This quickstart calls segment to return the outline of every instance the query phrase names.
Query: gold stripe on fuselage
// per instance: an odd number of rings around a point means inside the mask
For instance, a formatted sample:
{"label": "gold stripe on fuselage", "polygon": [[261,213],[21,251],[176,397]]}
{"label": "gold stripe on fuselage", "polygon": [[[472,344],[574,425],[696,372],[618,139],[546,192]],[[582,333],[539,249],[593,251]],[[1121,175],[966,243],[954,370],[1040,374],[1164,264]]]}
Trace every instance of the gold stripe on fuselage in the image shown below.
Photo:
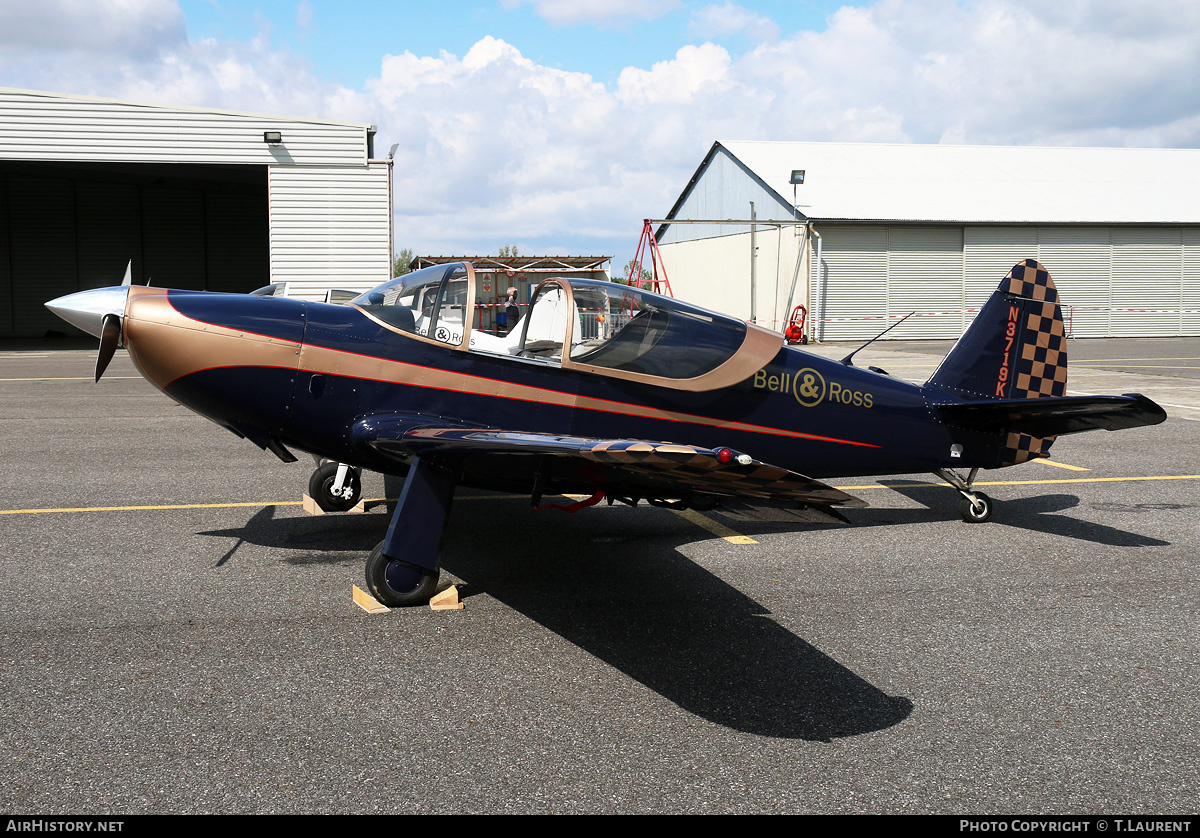
{"label": "gold stripe on fuselage", "polygon": [[309,373],[335,375],[543,404],[736,430],[874,448],[881,447],[873,444],[692,414],[580,395],[462,373],[305,344],[300,355],[300,370]]}

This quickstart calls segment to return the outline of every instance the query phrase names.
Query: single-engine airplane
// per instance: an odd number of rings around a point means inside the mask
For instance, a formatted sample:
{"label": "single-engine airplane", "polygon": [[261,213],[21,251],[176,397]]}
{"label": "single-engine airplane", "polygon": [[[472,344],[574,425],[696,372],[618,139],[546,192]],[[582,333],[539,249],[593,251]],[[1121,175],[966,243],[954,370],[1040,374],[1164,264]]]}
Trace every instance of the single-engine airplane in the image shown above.
{"label": "single-engine airplane", "polygon": [[489,334],[472,323],[478,281],[470,263],[436,266],[398,277],[342,306],[271,297],[124,286],[78,292],[46,304],[54,313],[101,339],[96,381],[121,344],[144,377],[168,396],[288,462],[293,448],[351,467],[406,476],[386,537],[366,560],[367,585],[376,598],[391,607],[424,603],[437,589],[439,540],[457,485],[529,494],[537,507],[546,493],[591,495],[576,508],[602,500],[709,509],[722,502],[803,508],[845,520],[837,509],[865,503],[814,478],[933,472],[960,492],[963,520],[982,523],[992,516],[993,501],[972,487],[978,472],[1046,456],[1056,436],[1096,429],[1116,430],[1160,423],[1167,414],[1144,395],[1066,397],[1067,347],[1055,285],[1042,265],[1026,259],[1011,270],[927,383],[914,385],[879,370],[823,358],[784,344],[783,334],[615,282],[552,278],[536,287],[527,316],[506,337]]}

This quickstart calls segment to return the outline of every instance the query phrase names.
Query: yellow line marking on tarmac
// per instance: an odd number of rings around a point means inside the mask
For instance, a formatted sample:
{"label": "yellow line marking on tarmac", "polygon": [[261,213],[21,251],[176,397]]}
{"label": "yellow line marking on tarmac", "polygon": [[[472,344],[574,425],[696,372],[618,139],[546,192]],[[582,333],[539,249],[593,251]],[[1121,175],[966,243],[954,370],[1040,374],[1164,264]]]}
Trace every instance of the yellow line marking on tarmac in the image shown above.
{"label": "yellow line marking on tarmac", "polygon": [[[303,501],[279,501],[275,502],[241,502],[193,504],[136,505],[124,506],[72,507],[0,510],[0,515],[68,513],[177,510],[235,508],[263,508],[269,506],[301,506]],[[738,533],[725,525],[692,510],[673,510],[682,517],[733,544],[758,544],[756,540]],[[490,500],[501,499],[505,500],[522,499],[521,495],[498,495],[462,496],[455,499],[461,501]],[[363,502],[369,504],[383,502],[387,499],[368,499]],[[564,496],[578,499],[588,496]]]}
{"label": "yellow line marking on tarmac", "polygon": [[29,509],[0,510],[0,515],[87,512],[144,511],[194,509],[282,506],[300,506],[303,501],[291,501],[289,502],[240,502],[197,504],[148,505],[86,507],[45,508]]}
{"label": "yellow line marking on tarmac", "polygon": [[1090,471],[1090,469],[1085,467],[1077,466],[1042,458],[1039,458],[1034,461],[1045,465],[1052,466],[1075,471]]}
{"label": "yellow line marking on tarmac", "polygon": [[[48,381],[93,381],[95,376],[83,376],[79,377],[46,377],[24,378],[0,378],[0,382]],[[141,376],[104,376],[104,380],[134,380],[142,378]]]}
{"label": "yellow line marking on tarmac", "polygon": [[1182,365],[1164,365],[1132,364],[1116,362],[1112,363],[1107,363],[1103,366],[1089,366],[1082,364],[1071,365],[1071,369],[1080,370],[1103,371],[1108,371],[1107,367],[1118,365],[1122,366],[1124,370],[1139,369],[1198,369],[1194,366]]}
{"label": "yellow line marking on tarmac", "polygon": [[1179,360],[1200,361],[1200,357],[1180,356],[1182,357],[1153,357],[1131,358],[1105,359],[1104,358],[1081,360],[1071,362],[1071,366],[1093,363],[1107,363],[1122,362]]}
{"label": "yellow line marking on tarmac", "polygon": [[[148,511],[263,507],[274,506],[301,506],[303,501],[277,501],[273,502],[241,502],[113,506],[10,509],[0,511],[1,515],[135,511]],[[1002,486],[1181,480],[1200,480],[1199,475],[1178,475],[1070,478],[1058,479],[1002,481],[976,481],[973,486]],[[693,510],[673,511],[727,540],[734,538],[745,539],[734,543],[758,543]],[[886,485],[877,483],[873,484],[835,486],[838,490],[853,491],[908,488],[951,487],[941,483],[914,483]],[[481,496],[464,496],[456,499],[463,500],[523,499],[523,495],[507,494]],[[388,499],[367,499],[364,503],[379,503]]]}
{"label": "yellow line marking on tarmac", "polygon": [[[301,506],[304,501],[273,501],[269,502],[233,502],[198,504],[178,504],[78,507],[18,509],[0,510],[0,515],[87,512],[148,511],[198,509],[243,508],[257,507],[262,508],[270,506]],[[498,494],[481,496],[456,496],[455,500],[464,501],[502,499],[522,499],[523,495],[511,495]],[[395,502],[396,498],[365,499],[360,503],[371,504]]]}
{"label": "yellow line marking on tarmac", "polygon": [[[1097,477],[1009,481],[976,481],[973,486],[1004,486],[1114,482],[1200,479],[1200,475],[1167,475],[1161,476],[1113,477]],[[951,488],[947,483],[910,483],[908,484],[895,484],[890,486],[882,484],[871,484],[851,486],[835,486],[834,488],[845,491],[857,491],[879,489],[920,488],[938,487]]]}
{"label": "yellow line marking on tarmac", "polygon": [[743,535],[728,527],[716,521],[693,510],[671,510],[677,515],[721,538],[732,544],[746,545],[760,543],[751,537]]}

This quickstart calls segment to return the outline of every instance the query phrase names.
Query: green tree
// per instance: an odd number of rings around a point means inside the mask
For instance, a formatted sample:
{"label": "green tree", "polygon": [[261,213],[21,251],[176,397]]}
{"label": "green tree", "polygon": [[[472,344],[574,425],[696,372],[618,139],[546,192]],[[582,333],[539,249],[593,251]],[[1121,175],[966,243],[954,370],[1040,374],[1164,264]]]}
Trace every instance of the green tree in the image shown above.
{"label": "green tree", "polygon": [[512,245],[506,245],[501,247],[499,251],[499,258],[516,258],[518,255],[518,250],[516,244]]}
{"label": "green tree", "polygon": [[[633,264],[633,260],[629,260],[625,265],[619,276],[614,276],[612,281],[624,284],[628,284]],[[653,287],[651,284],[654,278],[653,273],[642,266],[640,273],[640,285]]]}
{"label": "green tree", "polygon": [[395,258],[393,262],[393,269],[392,273],[393,277],[401,276],[411,272],[411,264],[414,258],[413,250],[409,248],[403,248]]}

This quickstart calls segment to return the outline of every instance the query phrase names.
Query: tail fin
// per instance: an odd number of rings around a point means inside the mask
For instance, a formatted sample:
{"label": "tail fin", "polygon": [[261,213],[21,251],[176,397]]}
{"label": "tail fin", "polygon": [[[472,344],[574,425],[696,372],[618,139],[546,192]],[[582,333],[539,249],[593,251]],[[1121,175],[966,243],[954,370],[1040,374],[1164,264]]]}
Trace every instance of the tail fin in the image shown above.
{"label": "tail fin", "polygon": [[[1065,396],[1067,381],[1067,354],[1064,324],[1054,283],[1046,269],[1035,260],[1027,259],[1013,267],[925,386],[932,391],[940,391],[957,400],[1012,400]],[[1008,433],[1001,457],[1001,465],[1011,465],[1047,455],[1054,437],[1038,438],[1024,433]]]}

